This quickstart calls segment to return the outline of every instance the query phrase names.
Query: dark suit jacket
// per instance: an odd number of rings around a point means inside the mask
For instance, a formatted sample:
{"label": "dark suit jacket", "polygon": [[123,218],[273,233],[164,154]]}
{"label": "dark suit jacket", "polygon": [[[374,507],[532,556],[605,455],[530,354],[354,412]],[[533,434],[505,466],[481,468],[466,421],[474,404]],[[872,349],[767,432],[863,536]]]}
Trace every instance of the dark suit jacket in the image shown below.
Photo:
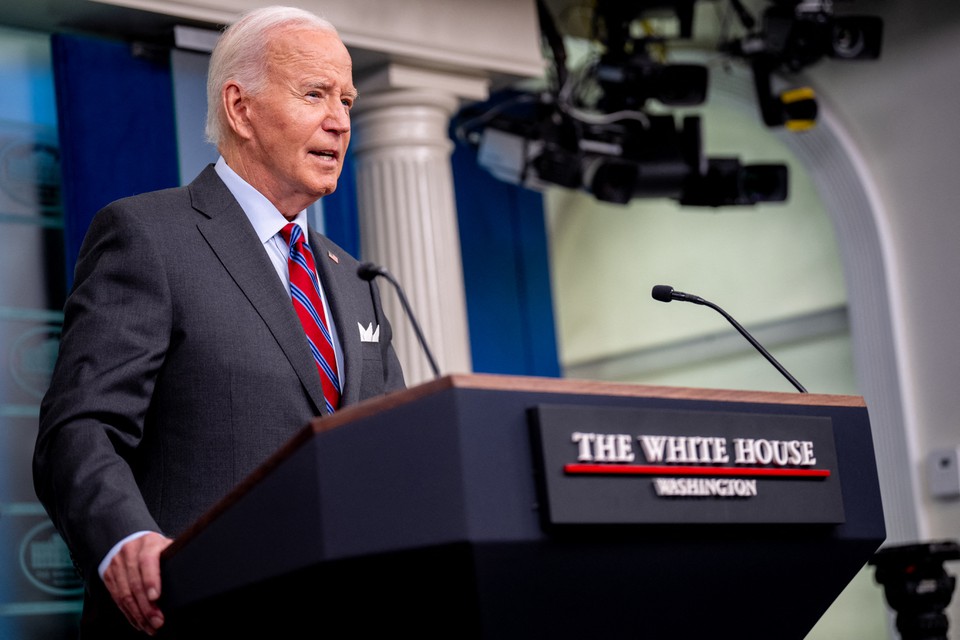
{"label": "dark suit jacket", "polygon": [[[325,412],[319,376],[288,295],[246,216],[211,166],[188,186],[119,200],[99,212],[91,225],[78,260],[74,290],[67,303],[59,358],[48,393],[43,401],[34,465],[36,492],[67,543],[88,585],[101,586],[95,567],[114,544],[135,530],[157,530],[174,537],[312,418]],[[356,277],[357,261],[324,237],[311,232],[310,240],[343,350],[342,406],[403,387],[402,373],[391,343],[392,334],[375,286]],[[359,326],[380,325],[379,342],[361,342]]]}

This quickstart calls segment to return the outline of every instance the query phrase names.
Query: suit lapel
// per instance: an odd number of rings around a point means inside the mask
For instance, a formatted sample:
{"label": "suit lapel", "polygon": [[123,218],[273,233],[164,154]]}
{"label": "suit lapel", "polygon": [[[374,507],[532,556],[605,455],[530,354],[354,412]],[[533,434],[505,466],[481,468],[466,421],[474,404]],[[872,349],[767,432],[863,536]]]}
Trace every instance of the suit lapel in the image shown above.
{"label": "suit lapel", "polygon": [[326,412],[321,386],[316,366],[310,354],[303,329],[293,310],[291,302],[259,240],[242,209],[210,166],[189,186],[194,207],[208,217],[197,224],[199,230],[224,267],[258,313],[274,337],[304,386],[318,415]]}
{"label": "suit lapel", "polygon": [[[310,231],[310,242],[315,254],[318,273],[333,318],[344,359],[343,368],[345,379],[342,383],[341,404],[346,405],[359,402],[360,377],[362,372],[362,351],[357,326],[357,319],[362,316],[356,304],[357,297],[348,291],[350,284],[358,279],[354,272],[338,261],[346,257],[338,255],[338,249],[327,242],[323,235]],[[352,264],[350,260],[343,261]],[[336,256],[337,260],[329,256]]]}

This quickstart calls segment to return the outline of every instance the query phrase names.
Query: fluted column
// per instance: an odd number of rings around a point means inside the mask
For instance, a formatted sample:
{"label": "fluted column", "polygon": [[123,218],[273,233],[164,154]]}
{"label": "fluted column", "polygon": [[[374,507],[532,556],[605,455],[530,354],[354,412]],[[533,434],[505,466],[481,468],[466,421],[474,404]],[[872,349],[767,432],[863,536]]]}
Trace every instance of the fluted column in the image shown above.
{"label": "fluted column", "polygon": [[[459,236],[450,159],[453,146],[448,135],[449,119],[459,105],[456,96],[432,89],[392,89],[369,94],[361,88],[362,95],[352,119],[361,239],[361,258],[385,266],[402,284],[443,373],[470,371],[471,365]],[[432,373],[394,292],[381,282],[381,291],[385,309],[392,321],[395,334],[394,343],[409,385],[431,378]]]}

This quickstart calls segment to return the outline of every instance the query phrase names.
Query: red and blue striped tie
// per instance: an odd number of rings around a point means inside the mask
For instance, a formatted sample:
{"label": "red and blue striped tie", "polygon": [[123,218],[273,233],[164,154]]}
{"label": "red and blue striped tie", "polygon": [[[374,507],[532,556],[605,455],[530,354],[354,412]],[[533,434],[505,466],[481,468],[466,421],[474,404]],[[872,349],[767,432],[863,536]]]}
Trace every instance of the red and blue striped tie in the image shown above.
{"label": "red and blue striped tie", "polygon": [[311,351],[319,372],[325,399],[327,412],[332,413],[338,408],[341,393],[332,338],[329,329],[319,291],[315,262],[312,251],[299,225],[290,223],[281,230],[281,234],[289,246],[288,264],[291,296],[294,308],[304,328]]}

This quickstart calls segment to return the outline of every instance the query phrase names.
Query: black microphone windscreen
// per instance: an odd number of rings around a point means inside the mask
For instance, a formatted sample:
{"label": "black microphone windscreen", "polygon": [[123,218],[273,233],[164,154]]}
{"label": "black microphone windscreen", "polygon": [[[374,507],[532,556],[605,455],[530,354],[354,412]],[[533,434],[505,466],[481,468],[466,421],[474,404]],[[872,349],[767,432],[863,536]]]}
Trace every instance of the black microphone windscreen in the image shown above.
{"label": "black microphone windscreen", "polygon": [[668,285],[655,285],[652,290],[652,297],[656,300],[663,302],[669,302],[673,299],[672,296],[674,289]]}
{"label": "black microphone windscreen", "polygon": [[381,268],[375,264],[370,262],[366,262],[359,265],[357,273],[360,278],[366,281],[371,281],[381,273]]}

